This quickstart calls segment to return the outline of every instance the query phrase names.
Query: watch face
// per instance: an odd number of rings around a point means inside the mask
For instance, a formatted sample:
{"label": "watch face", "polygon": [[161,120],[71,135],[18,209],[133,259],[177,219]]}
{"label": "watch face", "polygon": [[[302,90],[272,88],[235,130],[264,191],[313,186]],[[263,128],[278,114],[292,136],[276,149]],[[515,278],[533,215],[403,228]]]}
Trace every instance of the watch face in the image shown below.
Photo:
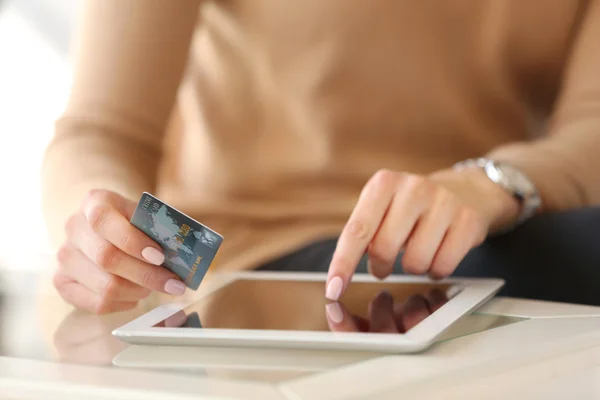
{"label": "watch face", "polygon": [[484,169],[491,180],[499,185],[520,201],[522,206],[518,221],[521,222],[532,216],[541,205],[541,199],[533,182],[523,173],[519,169],[515,168],[508,164],[500,163],[489,160],[485,165]]}
{"label": "watch face", "polygon": [[533,184],[530,179],[521,172],[514,168],[509,165],[501,164],[496,166],[497,167],[502,178],[505,183],[510,186],[516,191],[525,194],[529,194],[535,191],[535,188]]}

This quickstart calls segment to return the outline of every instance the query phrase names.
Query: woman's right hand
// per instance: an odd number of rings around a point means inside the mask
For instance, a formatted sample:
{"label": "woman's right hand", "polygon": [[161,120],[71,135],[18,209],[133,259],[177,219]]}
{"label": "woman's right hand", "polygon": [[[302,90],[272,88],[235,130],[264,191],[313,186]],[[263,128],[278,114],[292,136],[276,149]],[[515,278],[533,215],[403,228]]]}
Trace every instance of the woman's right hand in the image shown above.
{"label": "woman's right hand", "polygon": [[68,218],[65,226],[66,238],[57,255],[59,266],[53,280],[54,285],[64,300],[76,307],[100,314],[130,309],[136,306],[138,301],[148,296],[152,290],[173,295],[182,295],[187,287],[174,273],[161,266],[165,257],[160,246],[129,222],[137,204],[113,192],[101,190],[93,190],[86,196],[80,209]]}

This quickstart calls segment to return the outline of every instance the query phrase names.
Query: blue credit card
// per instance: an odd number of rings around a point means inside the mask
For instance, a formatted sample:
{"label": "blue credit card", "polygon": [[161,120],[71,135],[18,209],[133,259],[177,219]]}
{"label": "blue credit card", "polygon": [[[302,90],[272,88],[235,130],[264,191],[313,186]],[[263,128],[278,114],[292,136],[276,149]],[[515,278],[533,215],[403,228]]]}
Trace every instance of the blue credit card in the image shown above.
{"label": "blue credit card", "polygon": [[190,289],[197,290],[224,239],[221,235],[174,208],[166,204],[149,193],[144,192],[131,219],[131,223],[151,238],[161,246],[165,255],[165,261],[163,265],[182,279]]}

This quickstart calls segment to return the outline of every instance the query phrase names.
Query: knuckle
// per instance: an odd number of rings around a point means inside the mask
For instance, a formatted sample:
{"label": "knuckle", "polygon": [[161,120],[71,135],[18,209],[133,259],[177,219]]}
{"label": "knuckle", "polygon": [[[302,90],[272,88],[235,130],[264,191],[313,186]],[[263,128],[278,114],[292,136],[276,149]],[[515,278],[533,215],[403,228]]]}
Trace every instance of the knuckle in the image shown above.
{"label": "knuckle", "polygon": [[57,260],[60,266],[61,265],[67,263],[70,259],[72,255],[72,250],[70,246],[66,244],[63,244],[58,250],[56,256]]}
{"label": "knuckle", "polygon": [[100,203],[96,203],[89,207],[86,213],[87,221],[93,231],[97,232],[100,231],[106,222],[109,212],[109,208],[107,205]]}
{"label": "knuckle", "polygon": [[76,229],[78,225],[78,214],[76,213],[71,215],[67,218],[67,219],[65,223],[65,231],[69,237],[73,235],[76,231]]}
{"label": "knuckle", "polygon": [[400,184],[401,189],[411,194],[414,199],[424,203],[430,204],[437,195],[438,197],[440,188],[428,179],[420,175],[412,174],[405,174]]}
{"label": "knuckle", "polygon": [[131,233],[127,232],[125,232],[116,239],[116,243],[118,247],[129,253],[133,252],[132,251],[132,237]]}
{"label": "knuckle", "polygon": [[439,216],[447,217],[447,223],[449,224],[453,222],[460,215],[462,206],[460,201],[455,195],[444,188],[436,189],[437,192],[434,195],[431,208],[436,215]]}
{"label": "knuckle", "polygon": [[443,186],[437,185],[432,189],[439,205],[447,209],[449,208],[456,209],[460,204],[459,200],[456,195]]}
{"label": "knuckle", "polygon": [[406,173],[402,175],[402,183],[404,187],[415,190],[422,187],[427,186],[428,181],[422,176],[421,175]]}
{"label": "knuckle", "polygon": [[158,275],[154,269],[155,268],[148,267],[143,269],[143,271],[140,276],[139,285],[145,288],[152,288],[157,286],[156,283],[158,280]]}
{"label": "knuckle", "polygon": [[352,219],[347,226],[347,232],[352,238],[360,240],[364,240],[368,238],[370,232],[370,228],[368,223],[359,219]]}
{"label": "knuckle", "polygon": [[102,189],[90,189],[86,194],[84,198],[84,204],[88,204],[92,202],[100,201],[106,198],[107,196],[107,191]]}
{"label": "knuckle", "polygon": [[52,283],[55,288],[58,292],[62,294],[63,291],[65,286],[65,282],[66,282],[63,276],[59,273],[55,273],[52,279]]}
{"label": "knuckle", "polygon": [[380,169],[373,175],[372,180],[372,184],[378,187],[384,187],[395,183],[397,179],[397,173],[388,169]]}
{"label": "knuckle", "polygon": [[59,272],[53,275],[52,281],[53,285],[60,296],[67,304],[75,305],[77,300],[74,296],[73,287],[74,286],[70,284],[71,280],[61,273]]}
{"label": "knuckle", "polygon": [[101,300],[108,302],[112,301],[118,297],[122,285],[121,280],[117,276],[111,275],[107,280],[102,289],[100,296]]}
{"label": "knuckle", "polygon": [[98,249],[96,253],[96,264],[103,269],[110,270],[114,268],[119,262],[120,255],[119,254],[119,250],[113,245],[109,243],[103,243]]}

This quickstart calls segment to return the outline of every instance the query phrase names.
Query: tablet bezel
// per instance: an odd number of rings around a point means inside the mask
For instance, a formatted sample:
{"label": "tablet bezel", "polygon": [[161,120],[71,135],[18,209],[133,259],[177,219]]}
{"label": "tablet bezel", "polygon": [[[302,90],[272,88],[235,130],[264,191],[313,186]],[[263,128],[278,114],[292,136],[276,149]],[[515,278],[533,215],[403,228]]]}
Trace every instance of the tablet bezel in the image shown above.
{"label": "tablet bezel", "polygon": [[[446,303],[420,323],[404,334],[374,334],[347,332],[331,332],[229,329],[206,328],[197,329],[154,327],[159,322],[199,301],[238,279],[261,280],[325,281],[328,274],[315,272],[273,272],[254,271],[227,273],[213,278],[209,289],[204,291],[202,295],[193,301],[184,303],[176,302],[162,305],[121,327],[114,330],[112,334],[123,341],[136,344],[217,346],[232,347],[271,347],[354,350],[394,352],[418,352],[428,347],[453,324],[495,295],[504,284],[503,279],[489,278],[449,278],[436,282],[457,285],[461,290]],[[352,283],[362,282],[401,283],[430,283],[433,281],[426,277],[402,275],[391,276],[382,282],[367,274],[355,274]]]}

